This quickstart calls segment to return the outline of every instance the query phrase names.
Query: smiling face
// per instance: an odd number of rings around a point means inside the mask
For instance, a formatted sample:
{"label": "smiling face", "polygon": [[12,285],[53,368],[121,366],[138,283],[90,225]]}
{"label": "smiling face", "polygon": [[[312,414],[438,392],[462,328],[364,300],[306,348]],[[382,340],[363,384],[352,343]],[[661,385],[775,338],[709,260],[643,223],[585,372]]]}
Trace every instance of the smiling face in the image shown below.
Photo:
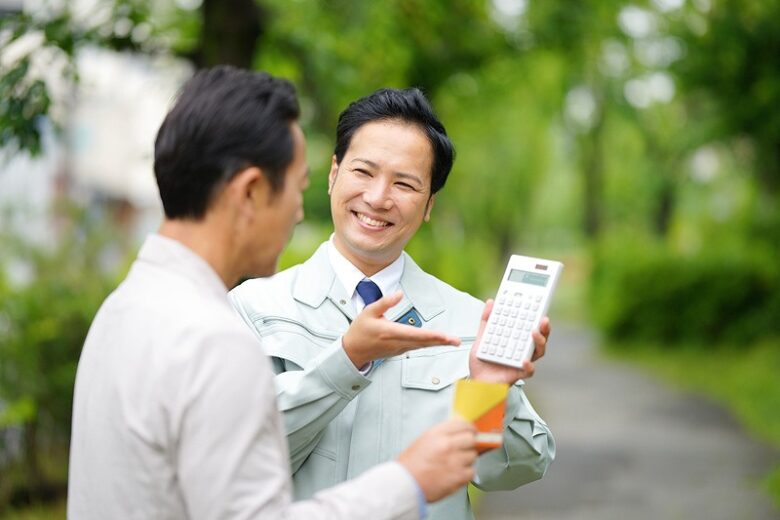
{"label": "smiling face", "polygon": [[334,156],[329,178],[329,192],[331,199],[331,209],[335,230],[334,242],[337,249],[368,277],[396,260],[422,223],[429,219],[434,200],[430,190],[433,155],[430,143],[424,132],[417,126],[395,120],[366,123],[355,132],[341,163],[337,164]]}

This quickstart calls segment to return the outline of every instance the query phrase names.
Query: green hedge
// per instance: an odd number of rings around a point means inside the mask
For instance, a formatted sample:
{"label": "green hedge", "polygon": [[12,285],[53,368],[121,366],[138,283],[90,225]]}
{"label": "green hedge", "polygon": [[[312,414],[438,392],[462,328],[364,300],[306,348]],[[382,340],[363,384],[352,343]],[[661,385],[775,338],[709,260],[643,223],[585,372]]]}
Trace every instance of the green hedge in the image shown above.
{"label": "green hedge", "polygon": [[682,343],[709,346],[722,343],[742,343],[760,338],[780,335],[780,271],[777,257],[760,250],[751,251],[747,248],[720,250],[716,246],[692,255],[671,253],[660,245],[630,244],[603,246],[595,251],[593,275],[591,279],[591,305],[594,321],[609,339],[651,341],[666,344]]}
{"label": "green hedge", "polygon": [[[116,233],[98,218],[74,210],[64,215],[72,220],[67,222],[62,218],[59,233],[44,243],[34,243],[16,234],[0,233],[3,247],[0,251],[0,350],[0,474],[9,478],[0,478],[0,513],[8,502],[23,502],[44,499],[63,490],[71,419],[72,394],[77,363],[90,323],[102,301],[116,285],[119,271],[124,271],[125,250],[116,244]],[[12,450],[2,442],[9,435],[19,440],[19,446]],[[13,271],[18,274],[14,277],[7,275]],[[124,262],[117,267],[117,260]]]}

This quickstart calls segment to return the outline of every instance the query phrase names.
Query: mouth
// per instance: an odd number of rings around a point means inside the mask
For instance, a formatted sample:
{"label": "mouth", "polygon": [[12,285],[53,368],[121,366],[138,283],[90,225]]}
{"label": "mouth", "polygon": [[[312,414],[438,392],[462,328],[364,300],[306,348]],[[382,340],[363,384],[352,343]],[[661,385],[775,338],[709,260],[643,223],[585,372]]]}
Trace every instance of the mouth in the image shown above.
{"label": "mouth", "polygon": [[367,227],[371,229],[383,229],[389,227],[393,225],[393,223],[383,220],[370,217],[367,215],[356,211],[352,211],[352,213],[360,223]]}

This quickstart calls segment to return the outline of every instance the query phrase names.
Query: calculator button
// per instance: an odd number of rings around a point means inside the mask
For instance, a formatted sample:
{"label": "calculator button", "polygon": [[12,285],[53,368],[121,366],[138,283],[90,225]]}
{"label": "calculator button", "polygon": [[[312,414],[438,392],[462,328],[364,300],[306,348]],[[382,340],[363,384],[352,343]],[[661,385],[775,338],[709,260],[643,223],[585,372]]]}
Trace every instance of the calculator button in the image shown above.
{"label": "calculator button", "polygon": [[532,327],[532,323],[530,321],[526,323],[525,328],[526,331],[530,331]]}
{"label": "calculator button", "polygon": [[534,304],[532,308],[535,312],[536,311],[539,309],[539,304]]}
{"label": "calculator button", "polygon": [[522,341],[527,341],[529,337],[529,334],[527,333],[523,333],[522,337]]}
{"label": "calculator button", "polygon": [[500,296],[498,299],[498,303],[501,304],[503,304],[505,300],[505,298],[504,296]]}
{"label": "calculator button", "polygon": [[509,319],[507,325],[508,327],[513,328],[515,325],[516,324],[516,320],[512,319]]}
{"label": "calculator button", "polygon": [[517,310],[516,308],[511,310],[511,316],[513,317],[517,317],[519,313],[518,308]]}
{"label": "calculator button", "polygon": [[496,350],[496,346],[495,345],[491,345],[489,348],[489,354],[495,354]]}
{"label": "calculator button", "polygon": [[484,352],[483,353],[488,351],[488,347],[492,338],[488,335],[481,343],[480,348],[480,352]]}
{"label": "calculator button", "polygon": [[523,306],[523,308],[528,309],[529,309],[531,304],[527,301]]}
{"label": "calculator button", "polygon": [[502,313],[504,316],[508,316],[510,313],[510,309],[507,307],[506,307],[502,309]]}
{"label": "calculator button", "polygon": [[507,320],[506,318],[502,316],[499,320],[499,325],[504,326],[502,325],[506,325]]}
{"label": "calculator button", "polygon": [[514,355],[514,359],[516,360],[520,360],[522,358],[523,350],[524,349],[517,349],[517,350]]}
{"label": "calculator button", "polygon": [[493,325],[489,325],[487,330],[488,334],[492,334],[494,332],[495,328],[495,326]]}
{"label": "calculator button", "polygon": [[519,330],[515,330],[513,334],[513,338],[517,339],[520,338],[521,334],[520,330],[518,329]]}
{"label": "calculator button", "polygon": [[500,343],[501,347],[506,347],[508,343],[508,340],[505,338],[503,338]]}
{"label": "calculator button", "polygon": [[512,329],[508,327],[504,330],[503,336],[505,337],[509,337],[511,335]]}
{"label": "calculator button", "polygon": [[540,302],[542,298],[542,296],[541,295],[537,295],[535,299],[536,302]]}
{"label": "calculator button", "polygon": [[528,314],[526,311],[521,311],[519,317],[522,319],[526,319],[526,318]]}

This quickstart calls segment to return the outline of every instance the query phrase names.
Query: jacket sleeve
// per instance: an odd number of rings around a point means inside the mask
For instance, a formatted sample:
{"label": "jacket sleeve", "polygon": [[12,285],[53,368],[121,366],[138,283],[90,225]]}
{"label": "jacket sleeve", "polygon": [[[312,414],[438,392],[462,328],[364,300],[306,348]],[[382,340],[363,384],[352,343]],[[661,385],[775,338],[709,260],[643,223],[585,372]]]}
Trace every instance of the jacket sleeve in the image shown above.
{"label": "jacket sleeve", "polygon": [[502,447],[485,453],[478,458],[474,483],[479,488],[487,491],[512,490],[524,484],[540,479],[546,472],[555,455],[555,442],[550,430],[544,421],[537,414],[526,397],[521,384],[511,386],[507,400]]}
{"label": "jacket sleeve", "polygon": [[277,375],[275,379],[277,396],[277,404],[284,420],[284,428],[288,439],[292,471],[296,472],[319,442],[327,426],[371,381],[359,372],[345,353],[340,337],[301,370],[285,370],[286,361],[278,357],[273,357],[273,368]]}
{"label": "jacket sleeve", "polygon": [[280,517],[286,520],[343,520],[360,519],[421,520],[417,484],[408,472],[397,462],[388,462],[372,468],[356,478],[320,492],[311,499],[290,504]]}
{"label": "jacket sleeve", "polygon": [[360,373],[344,351],[341,336],[314,356],[302,345],[308,340],[302,337],[299,345],[292,344],[276,345],[258,329],[242,300],[241,288],[231,291],[229,299],[233,307],[259,340],[265,353],[271,356],[272,368],[276,375],[275,380],[277,406],[283,417],[284,429],[288,439],[292,472],[296,472],[320,441],[328,425],[371,381]]}

